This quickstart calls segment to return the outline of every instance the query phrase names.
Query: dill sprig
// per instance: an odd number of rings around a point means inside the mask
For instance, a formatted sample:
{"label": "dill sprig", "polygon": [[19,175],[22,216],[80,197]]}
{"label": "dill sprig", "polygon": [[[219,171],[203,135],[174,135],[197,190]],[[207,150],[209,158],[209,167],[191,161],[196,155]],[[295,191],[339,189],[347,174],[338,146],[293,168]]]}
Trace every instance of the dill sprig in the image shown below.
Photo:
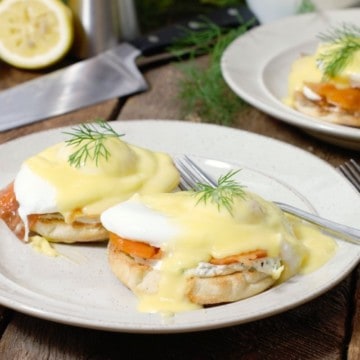
{"label": "dill sprig", "polygon": [[109,137],[120,137],[124,135],[118,134],[108,123],[101,119],[97,119],[94,123],[81,124],[71,129],[73,131],[65,132],[63,133],[72,137],[64,142],[69,146],[74,146],[78,149],[72,153],[68,158],[70,165],[78,168],[86,164],[88,159],[95,161],[97,167],[100,158],[105,158],[107,161],[111,154],[104,144],[104,140]]}
{"label": "dill sprig", "polygon": [[[239,36],[245,33],[249,28],[255,24],[255,18],[243,24],[236,28],[221,28],[216,24],[203,17],[203,30],[189,31],[187,36],[170,49],[173,54],[180,57],[182,54],[182,49],[186,49],[191,61],[185,64],[180,62],[179,67],[184,76],[179,81],[179,89],[178,96],[181,102],[183,112],[182,117],[187,118],[195,118],[207,122],[213,122],[222,125],[231,125],[237,113],[247,106],[246,102],[237,96],[228,86],[222,76],[220,61],[225,48],[234,40]],[[209,64],[205,67],[200,66],[192,60],[200,54],[206,53],[209,54]],[[241,24],[241,18],[238,23]]]}
{"label": "dill sprig", "polygon": [[313,4],[312,0],[302,0],[299,6],[298,5],[297,13],[300,14],[312,12],[316,10],[316,6]]}
{"label": "dill sprig", "polygon": [[340,27],[331,29],[328,33],[323,33],[319,35],[320,40],[331,45],[332,45],[319,56],[317,60],[326,77],[334,77],[342,71],[350,61],[356,51],[360,51],[360,27],[350,24],[344,24]]}
{"label": "dill sprig", "polygon": [[197,183],[194,190],[195,195],[199,197],[197,203],[203,201],[205,204],[209,201],[216,204],[219,210],[222,207],[226,208],[229,213],[232,214],[232,208],[235,197],[245,198],[245,192],[242,186],[233,178],[240,170],[232,170],[224,175],[220,176],[215,186],[210,185],[202,183]]}
{"label": "dill sprig", "polygon": [[204,54],[210,52],[213,45],[215,39],[219,38],[226,31],[213,22],[209,20],[206,16],[199,16],[199,19],[197,23],[197,30],[195,31],[190,29],[186,27],[180,27],[185,35],[175,41],[176,42],[167,49],[176,57],[181,59],[183,55],[187,55],[188,57],[193,58],[200,54]]}

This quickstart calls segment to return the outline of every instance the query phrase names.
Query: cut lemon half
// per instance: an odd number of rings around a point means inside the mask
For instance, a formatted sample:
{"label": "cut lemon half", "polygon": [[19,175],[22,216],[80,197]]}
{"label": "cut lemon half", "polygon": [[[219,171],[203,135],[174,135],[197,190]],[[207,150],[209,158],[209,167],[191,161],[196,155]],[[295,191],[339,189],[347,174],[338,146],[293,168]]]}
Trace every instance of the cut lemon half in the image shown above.
{"label": "cut lemon half", "polygon": [[0,2],[0,58],[10,64],[20,68],[33,69],[37,69],[49,66],[63,57],[69,50],[73,40],[73,23],[71,10],[59,0],[4,0]]}

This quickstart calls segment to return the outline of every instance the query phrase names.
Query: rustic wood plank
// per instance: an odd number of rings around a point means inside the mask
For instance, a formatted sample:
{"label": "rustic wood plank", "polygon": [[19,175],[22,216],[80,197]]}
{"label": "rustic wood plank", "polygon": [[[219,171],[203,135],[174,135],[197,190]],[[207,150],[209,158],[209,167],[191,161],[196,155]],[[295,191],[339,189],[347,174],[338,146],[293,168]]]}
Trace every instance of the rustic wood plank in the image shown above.
{"label": "rustic wood plank", "polygon": [[11,316],[13,312],[11,310],[0,305],[0,338],[8,323],[9,319]]}
{"label": "rustic wood plank", "polygon": [[22,360],[27,359],[111,359],[119,357],[126,359],[145,359],[151,354],[156,354],[157,359],[267,359],[271,360],[314,359],[341,359],[344,351],[343,337],[346,323],[346,310],[349,300],[349,280],[346,280],[326,294],[308,303],[279,315],[247,324],[202,332],[168,335],[112,333],[67,326],[33,318],[22,314],[16,314],[4,333],[0,343],[0,352],[4,359]]}
{"label": "rustic wood plank", "polygon": [[354,285],[355,291],[353,301],[354,301],[353,308],[354,313],[351,319],[350,328],[352,332],[351,333],[350,341],[348,351],[348,360],[356,360],[360,359],[360,265],[357,270],[354,274],[355,274]]}

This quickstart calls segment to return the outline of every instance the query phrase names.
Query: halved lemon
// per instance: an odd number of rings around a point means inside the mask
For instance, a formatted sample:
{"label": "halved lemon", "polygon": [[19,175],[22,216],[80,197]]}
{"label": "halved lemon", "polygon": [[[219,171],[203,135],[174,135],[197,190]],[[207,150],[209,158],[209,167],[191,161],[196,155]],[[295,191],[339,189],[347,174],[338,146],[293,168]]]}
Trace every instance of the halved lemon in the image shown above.
{"label": "halved lemon", "polygon": [[73,23],[71,10],[59,0],[4,0],[0,2],[0,58],[6,62],[19,68],[36,69],[46,67],[58,61],[67,53],[71,46],[73,39]]}

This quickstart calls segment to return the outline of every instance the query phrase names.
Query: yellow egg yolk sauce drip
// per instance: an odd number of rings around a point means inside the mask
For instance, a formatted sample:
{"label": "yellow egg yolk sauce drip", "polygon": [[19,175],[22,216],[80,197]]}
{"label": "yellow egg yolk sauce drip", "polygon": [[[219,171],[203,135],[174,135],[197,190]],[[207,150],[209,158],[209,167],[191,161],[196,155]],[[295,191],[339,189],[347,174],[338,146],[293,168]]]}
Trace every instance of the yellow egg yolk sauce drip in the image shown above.
{"label": "yellow egg yolk sauce drip", "polygon": [[31,245],[34,250],[44,255],[51,257],[56,257],[60,255],[50,242],[43,237],[38,235],[34,235],[36,236],[30,236],[29,239]]}
{"label": "yellow egg yolk sauce drip", "polygon": [[113,204],[127,199],[136,192],[142,194],[171,191],[176,187],[179,181],[179,174],[168,155],[164,153],[155,152],[125,143],[121,139],[114,137],[107,137],[104,143],[110,154],[107,159],[99,156],[98,161],[88,158],[82,166],[78,167],[71,165],[68,160],[70,155],[78,148],[74,146],[69,146],[65,143],[58,143],[26,161],[31,170],[54,186],[57,192],[57,207],[67,221],[71,221],[73,216],[78,212],[80,216],[96,216]]}
{"label": "yellow egg yolk sauce drip", "polygon": [[[209,202],[199,202],[195,195],[188,192],[181,192],[173,194],[162,194],[154,196],[143,196],[142,198],[146,205],[167,215],[176,226],[183,230],[180,235],[164,244],[162,248],[164,255],[161,261],[159,286],[157,292],[151,295],[138,293],[139,301],[139,310],[143,312],[175,313],[200,307],[192,303],[186,297],[187,278],[186,271],[195,268],[201,262],[208,262],[212,257],[221,258],[231,255],[249,252],[258,249],[266,250],[269,257],[280,257],[284,266],[278,281],[284,281],[295,274],[304,271],[313,270],[321,265],[331,257],[336,247],[335,242],[330,238],[323,236],[317,231],[307,232],[299,222],[297,226],[298,238],[294,232],[292,225],[277,206],[251,193],[247,193],[245,199],[239,198],[235,200],[232,213]],[[313,253],[313,247],[320,248],[326,247],[330,250],[320,259],[318,253],[314,258]]]}
{"label": "yellow egg yolk sauce drip", "polygon": [[311,224],[306,225],[297,220],[293,220],[293,226],[294,232],[296,236],[309,250],[305,258],[300,271],[301,274],[307,274],[312,272],[322,266],[333,256],[336,249],[336,244],[334,240],[328,236],[320,232],[315,227],[310,225]]}

